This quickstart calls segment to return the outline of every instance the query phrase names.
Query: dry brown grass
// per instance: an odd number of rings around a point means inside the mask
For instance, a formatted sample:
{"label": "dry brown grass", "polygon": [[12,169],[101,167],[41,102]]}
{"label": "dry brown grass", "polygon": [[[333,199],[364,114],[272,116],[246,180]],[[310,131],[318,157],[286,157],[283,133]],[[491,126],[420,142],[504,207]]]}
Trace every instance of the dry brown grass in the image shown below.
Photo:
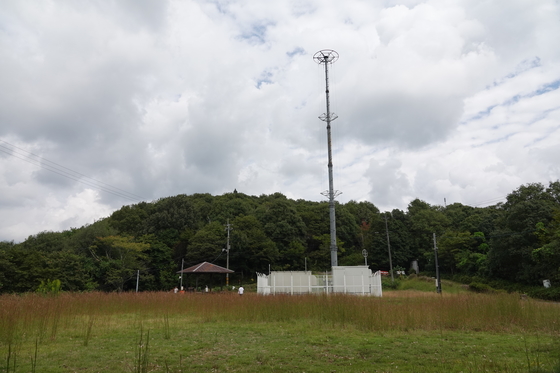
{"label": "dry brown grass", "polygon": [[400,290],[398,291],[387,291],[383,293],[383,298],[418,298],[416,297],[425,298],[433,298],[448,297],[452,297],[456,296],[455,294],[445,293],[439,294],[435,292],[429,292],[417,290]]}
{"label": "dry brown grass", "polygon": [[515,295],[502,294],[496,295],[474,294],[440,294],[412,291],[386,292],[384,298],[338,295],[316,295],[293,296],[286,295],[266,296],[246,294],[242,297],[231,293],[215,294],[128,293],[101,293],[65,294],[55,297],[45,297],[33,294],[18,296],[5,295],[0,297],[0,343],[8,343],[25,336],[40,339],[55,339],[59,328],[82,328],[86,334],[89,328],[110,327],[114,316],[119,316],[119,324],[126,320],[135,328],[143,319],[178,317],[190,319],[194,322],[205,322],[221,320],[235,322],[272,322],[298,320],[317,326],[326,325],[350,325],[362,330],[462,330],[502,332],[518,331],[557,333],[560,327],[560,315],[557,304],[531,300],[523,300]]}

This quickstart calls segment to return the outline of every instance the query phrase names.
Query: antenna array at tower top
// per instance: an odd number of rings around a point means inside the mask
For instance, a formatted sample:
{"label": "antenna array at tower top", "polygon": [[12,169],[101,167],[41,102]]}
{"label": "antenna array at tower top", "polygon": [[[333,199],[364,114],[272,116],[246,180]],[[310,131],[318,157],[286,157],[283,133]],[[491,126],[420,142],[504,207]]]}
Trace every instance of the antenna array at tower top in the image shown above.
{"label": "antenna array at tower top", "polygon": [[339,57],[339,55],[336,51],[328,49],[324,49],[314,54],[313,58],[316,63],[320,64],[331,63],[331,64],[337,61]]}

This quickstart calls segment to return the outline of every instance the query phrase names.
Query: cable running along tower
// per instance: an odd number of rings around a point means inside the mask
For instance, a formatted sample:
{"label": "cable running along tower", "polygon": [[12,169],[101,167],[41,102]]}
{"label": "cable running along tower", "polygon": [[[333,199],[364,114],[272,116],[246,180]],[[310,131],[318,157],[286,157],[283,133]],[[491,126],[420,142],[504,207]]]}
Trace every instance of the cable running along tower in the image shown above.
{"label": "cable running along tower", "polygon": [[321,194],[328,196],[329,200],[330,224],[330,240],[331,262],[331,266],[338,266],[337,253],[336,232],[335,209],[335,205],[334,201],[337,196],[341,194],[339,191],[334,191],[333,182],[333,167],[332,160],[331,137],[331,122],[339,117],[335,114],[330,112],[329,83],[328,66],[338,60],[339,56],[337,52],[333,50],[325,49],[314,54],[313,58],[316,63],[324,65],[325,70],[326,94],[326,113],[323,114],[318,118],[327,123],[328,160],[329,190]]}

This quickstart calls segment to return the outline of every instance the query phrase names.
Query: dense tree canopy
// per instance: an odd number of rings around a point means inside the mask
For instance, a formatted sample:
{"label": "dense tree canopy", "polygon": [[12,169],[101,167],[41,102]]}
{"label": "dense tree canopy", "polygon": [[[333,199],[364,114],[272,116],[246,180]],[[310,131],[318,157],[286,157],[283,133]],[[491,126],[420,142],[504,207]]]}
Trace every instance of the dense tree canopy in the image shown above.
{"label": "dense tree canopy", "polygon": [[[63,290],[72,291],[85,290],[126,291],[136,287],[136,275],[140,278],[139,287],[143,290],[167,290],[179,284],[177,272],[183,263],[188,266],[207,261],[223,266],[227,266],[227,223],[230,227],[229,268],[234,269],[233,281],[242,281],[269,270],[303,270],[324,271],[330,268],[329,203],[289,199],[280,193],[252,197],[236,191],[218,196],[207,194],[180,195],[123,207],[108,217],[86,226],[61,232],[40,232],[20,243],[0,242],[0,292],[16,293],[37,290],[41,283],[59,279]],[[441,273],[484,277],[535,285],[547,278],[554,283],[560,282],[560,181],[555,181],[546,186],[536,183],[521,186],[508,195],[506,202],[483,208],[477,208],[456,203],[445,206],[433,206],[418,199],[411,201],[406,211],[397,210],[382,212],[370,201],[353,201],[335,206],[339,265],[363,265],[362,249],[368,251],[368,263],[373,270],[389,270],[389,246],[394,267],[409,269],[412,261],[417,260],[422,271],[434,271],[434,233],[437,241]]]}

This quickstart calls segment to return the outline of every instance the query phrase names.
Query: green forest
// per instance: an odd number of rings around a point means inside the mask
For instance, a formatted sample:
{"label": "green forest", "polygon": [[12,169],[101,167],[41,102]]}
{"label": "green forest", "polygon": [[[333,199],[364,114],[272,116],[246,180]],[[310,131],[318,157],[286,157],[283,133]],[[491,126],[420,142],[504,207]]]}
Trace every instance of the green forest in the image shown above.
{"label": "green forest", "polygon": [[[170,290],[179,284],[178,273],[184,260],[184,268],[206,261],[226,267],[226,224],[231,224],[230,239],[229,268],[236,272],[231,276],[231,285],[255,281],[256,272],[266,273],[270,270],[295,270],[328,271],[330,266],[329,210],[328,203],[289,199],[281,193],[252,196],[235,191],[218,196],[207,194],[179,195],[122,207],[111,215],[92,224],[60,232],[41,232],[20,243],[0,241],[0,293],[20,293],[39,290],[55,282],[64,291],[134,291],[138,272],[140,291]],[[464,282],[476,281],[506,288],[510,286],[538,288],[542,297],[556,300],[559,294],[556,287],[560,282],[560,181],[555,181],[546,186],[539,183],[523,185],[509,194],[505,202],[487,207],[473,207],[456,203],[445,206],[431,205],[419,199],[411,201],[406,210],[380,211],[373,203],[352,201],[336,204],[336,216],[339,265],[364,265],[363,249],[368,251],[368,264],[372,270],[389,270],[389,261],[386,226],[390,242],[393,269],[409,272],[412,261],[417,259],[421,273],[432,275],[435,271],[433,234],[436,233],[440,272],[442,276]],[[223,284],[223,278],[209,278],[215,287]],[[552,288],[543,289],[543,279],[551,280]]]}

